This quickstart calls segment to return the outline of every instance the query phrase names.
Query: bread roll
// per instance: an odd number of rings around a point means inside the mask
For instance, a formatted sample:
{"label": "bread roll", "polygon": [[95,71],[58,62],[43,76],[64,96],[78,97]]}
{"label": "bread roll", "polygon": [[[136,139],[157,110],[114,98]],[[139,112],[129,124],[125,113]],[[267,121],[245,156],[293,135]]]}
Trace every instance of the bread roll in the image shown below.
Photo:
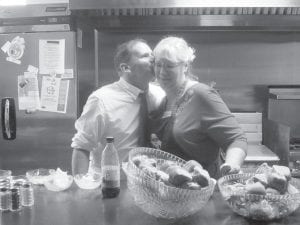
{"label": "bread roll", "polygon": [[193,172],[195,167],[197,167],[201,169],[203,169],[202,165],[196,161],[194,160],[190,160],[188,161],[187,161],[185,165],[184,166],[184,167],[187,171],[191,173]]}
{"label": "bread roll", "polygon": [[192,181],[192,175],[184,169],[182,167],[178,166],[172,166],[168,167],[168,168],[166,172],[169,174],[169,182],[175,186],[179,187],[180,186],[184,183],[187,182]]}
{"label": "bread roll", "polygon": [[194,182],[187,182],[183,183],[180,187],[181,188],[193,190],[200,190],[201,188],[201,187],[198,183]]}
{"label": "bread roll", "polygon": [[279,194],[281,193],[279,191],[273,188],[269,187],[266,189],[266,194],[280,195]]}
{"label": "bread roll", "polygon": [[299,191],[296,187],[289,183],[287,187],[287,190],[288,194],[295,194],[299,193]]}
{"label": "bread roll", "polygon": [[156,159],[152,158],[147,158],[149,159],[145,159],[143,162],[143,163],[147,163],[147,164],[152,166],[155,167],[156,167],[157,163]]}
{"label": "bread roll", "polygon": [[205,187],[209,185],[209,182],[210,178],[209,173],[205,170],[197,166],[195,167],[194,168],[194,172],[192,174],[192,178],[193,182],[194,182],[198,183],[201,187]]}
{"label": "bread roll", "polygon": [[268,186],[277,190],[281,193],[279,194],[284,194],[286,192],[287,188],[287,180],[285,176],[274,172],[273,172],[267,175],[268,185]]}
{"label": "bread roll", "polygon": [[136,155],[138,156],[134,156],[132,159],[132,161],[138,168],[142,162],[147,161],[148,157],[145,155]]}
{"label": "bread roll", "polygon": [[265,173],[266,174],[271,172],[272,171],[272,167],[268,166],[268,164],[266,163],[262,163],[257,169],[255,173],[259,173],[257,174],[261,173]]}
{"label": "bread roll", "polygon": [[267,175],[265,174],[255,174],[253,178],[254,183],[255,182],[259,182],[265,186],[266,188],[267,186],[268,181],[267,179]]}
{"label": "bread roll", "polygon": [[156,176],[158,175],[156,175],[158,171],[157,168],[156,168],[153,166],[146,163],[141,163],[139,167],[144,173],[151,177],[156,179]]}
{"label": "bread roll", "polygon": [[160,170],[157,170],[156,175],[156,179],[163,182],[167,184],[169,179],[169,174],[166,173]]}
{"label": "bread roll", "polygon": [[291,179],[291,173],[289,167],[277,165],[273,165],[272,168],[272,172],[275,172],[285,176],[288,181]]}
{"label": "bread roll", "polygon": [[177,165],[176,162],[168,160],[165,160],[162,164],[158,165],[158,169],[160,169],[162,171],[166,172],[169,167],[171,166],[175,166]]}
{"label": "bread roll", "polygon": [[264,195],[266,194],[266,190],[264,186],[264,185],[259,182],[258,182],[251,184],[247,184],[246,187],[246,192],[249,194],[255,194]]}

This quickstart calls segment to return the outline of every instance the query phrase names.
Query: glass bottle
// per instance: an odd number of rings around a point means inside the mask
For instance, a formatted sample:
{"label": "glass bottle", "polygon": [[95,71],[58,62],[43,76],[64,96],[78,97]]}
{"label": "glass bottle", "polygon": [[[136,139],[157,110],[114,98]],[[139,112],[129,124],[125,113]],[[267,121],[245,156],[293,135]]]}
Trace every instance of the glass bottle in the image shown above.
{"label": "glass bottle", "polygon": [[22,185],[20,189],[21,195],[21,202],[22,206],[32,206],[34,203],[34,194],[32,185],[28,183],[26,183]]}
{"label": "glass bottle", "polygon": [[114,145],[114,138],[112,137],[107,137],[106,140],[107,144],[102,153],[101,161],[102,179],[102,193],[104,198],[113,198],[118,196],[120,191],[120,166],[118,154],[116,149]]}

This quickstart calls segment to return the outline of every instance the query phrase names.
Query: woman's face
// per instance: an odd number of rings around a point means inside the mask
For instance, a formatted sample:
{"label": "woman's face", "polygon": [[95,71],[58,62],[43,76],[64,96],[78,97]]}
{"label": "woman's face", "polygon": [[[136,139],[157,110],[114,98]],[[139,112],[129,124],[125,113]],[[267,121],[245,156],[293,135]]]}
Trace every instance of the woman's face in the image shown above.
{"label": "woman's face", "polygon": [[166,91],[177,91],[179,86],[180,88],[182,84],[183,84],[185,79],[186,63],[181,62],[177,63],[171,62],[170,60],[162,58],[157,58],[159,59],[155,59],[154,69],[156,77],[158,81],[162,88]]}

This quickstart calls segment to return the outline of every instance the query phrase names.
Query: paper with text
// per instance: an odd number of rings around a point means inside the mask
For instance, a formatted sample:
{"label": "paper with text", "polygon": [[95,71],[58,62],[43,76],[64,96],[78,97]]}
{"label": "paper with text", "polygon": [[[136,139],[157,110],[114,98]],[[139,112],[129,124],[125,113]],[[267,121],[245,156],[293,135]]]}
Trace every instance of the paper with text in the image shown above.
{"label": "paper with text", "polygon": [[43,76],[42,82],[41,93],[41,106],[40,110],[45,111],[61,113],[66,113],[67,103],[68,98],[69,80],[62,80],[61,78],[50,76]]}
{"label": "paper with text", "polygon": [[22,75],[18,76],[18,94],[19,110],[36,110],[40,108],[39,90],[38,83],[37,75],[33,73],[27,72],[26,72]]}
{"label": "paper with text", "polygon": [[65,71],[65,39],[59,39],[55,40],[39,40],[39,68],[40,74],[50,74],[54,73],[59,74],[63,74]]}

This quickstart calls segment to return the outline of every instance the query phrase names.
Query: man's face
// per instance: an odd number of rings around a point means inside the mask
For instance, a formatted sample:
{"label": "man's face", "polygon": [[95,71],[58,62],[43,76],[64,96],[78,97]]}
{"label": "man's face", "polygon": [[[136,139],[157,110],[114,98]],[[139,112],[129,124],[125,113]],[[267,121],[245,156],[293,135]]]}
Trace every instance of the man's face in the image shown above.
{"label": "man's face", "polygon": [[150,81],[154,79],[154,71],[153,67],[154,59],[151,48],[146,44],[141,42],[139,42],[132,47],[132,54],[131,59],[129,63],[131,71],[132,79],[136,79],[134,81],[143,86],[147,85]]}

